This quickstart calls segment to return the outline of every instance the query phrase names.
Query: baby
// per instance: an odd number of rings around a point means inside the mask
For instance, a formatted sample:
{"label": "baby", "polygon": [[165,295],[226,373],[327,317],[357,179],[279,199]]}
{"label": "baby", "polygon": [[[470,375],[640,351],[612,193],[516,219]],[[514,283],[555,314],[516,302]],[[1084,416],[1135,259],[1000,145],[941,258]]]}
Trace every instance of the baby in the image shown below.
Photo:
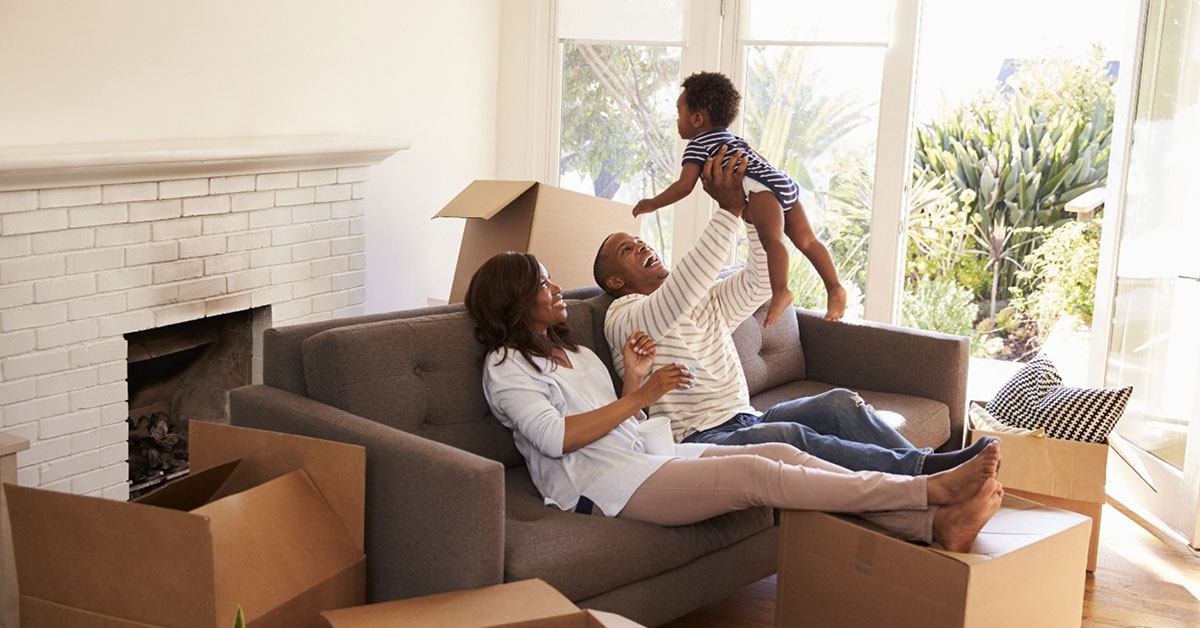
{"label": "baby", "polygon": [[693,190],[705,163],[723,144],[730,147],[729,153],[740,151],[749,157],[743,187],[749,198],[745,216],[755,227],[767,255],[772,294],[765,325],[772,325],[793,302],[793,295],[788,286],[788,254],[782,239],[784,233],[810,261],[823,281],[827,292],[827,320],[835,320],[843,317],[846,301],[846,291],[841,285],[828,250],[816,237],[798,200],[799,190],[795,182],[750,149],[745,140],[730,133],[726,128],[738,114],[740,96],[730,80],[721,73],[701,72],[692,75],[682,82],[683,91],[677,101],[678,118],[677,125],[680,137],[689,141],[684,152],[679,180],[655,197],[639,201],[632,212],[635,216],[652,212],[681,200]]}

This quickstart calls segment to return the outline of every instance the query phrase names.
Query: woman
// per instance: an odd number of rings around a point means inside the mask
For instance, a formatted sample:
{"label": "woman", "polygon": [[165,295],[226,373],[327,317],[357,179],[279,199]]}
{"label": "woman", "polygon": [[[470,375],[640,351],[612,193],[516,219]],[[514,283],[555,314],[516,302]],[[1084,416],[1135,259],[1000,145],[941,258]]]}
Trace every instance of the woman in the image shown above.
{"label": "woman", "polygon": [[622,397],[616,397],[607,369],[592,351],[573,342],[565,325],[567,310],[559,289],[533,255],[508,252],[493,257],[473,275],[464,304],[476,322],[476,338],[490,350],[485,359],[483,390],[494,415],[514,433],[515,444],[527,461],[531,477],[549,506],[665,525],[683,525],[752,506],[867,513],[865,517],[911,540],[939,543],[953,551],[968,551],[982,526],[998,508],[1003,491],[994,477],[1000,456],[996,443],[955,469],[924,476],[900,476],[869,471],[851,472],[782,443],[736,446],[679,443],[673,456],[649,456],[638,437],[636,420],[642,409],[670,390],[691,386],[692,376],[685,365],[671,364],[644,378],[654,356],[654,345],[646,334],[634,332],[623,347],[626,371]]}

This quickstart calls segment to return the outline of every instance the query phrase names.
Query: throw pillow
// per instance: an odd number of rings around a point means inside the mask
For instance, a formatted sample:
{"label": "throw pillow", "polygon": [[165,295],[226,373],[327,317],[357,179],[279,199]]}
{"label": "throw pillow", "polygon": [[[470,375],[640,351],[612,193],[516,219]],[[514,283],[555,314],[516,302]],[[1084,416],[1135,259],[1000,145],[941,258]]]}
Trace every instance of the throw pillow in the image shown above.
{"label": "throw pillow", "polygon": [[1108,388],[1079,388],[1064,386],[1057,370],[1049,359],[1039,356],[1021,368],[1000,390],[986,408],[995,418],[1008,425],[1025,429],[1044,429],[1050,437],[1096,443],[1103,443],[1120,418],[1132,392],[1132,387]]}
{"label": "throw pillow", "polygon": [[1033,430],[1015,427],[1003,423],[994,417],[984,408],[972,402],[967,414],[973,430],[982,430],[990,432],[1041,438],[1046,438],[1045,430],[1039,429]]}

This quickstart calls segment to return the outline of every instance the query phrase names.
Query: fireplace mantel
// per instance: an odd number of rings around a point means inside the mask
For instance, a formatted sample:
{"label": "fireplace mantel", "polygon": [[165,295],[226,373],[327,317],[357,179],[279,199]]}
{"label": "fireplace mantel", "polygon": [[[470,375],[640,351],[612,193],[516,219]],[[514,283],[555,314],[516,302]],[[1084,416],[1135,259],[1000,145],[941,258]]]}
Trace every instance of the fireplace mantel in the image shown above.
{"label": "fireplace mantel", "polygon": [[0,192],[25,189],[139,182],[346,167],[368,163],[378,163],[396,151],[410,148],[408,140],[355,135],[304,135],[144,141],[63,145],[0,147]]}

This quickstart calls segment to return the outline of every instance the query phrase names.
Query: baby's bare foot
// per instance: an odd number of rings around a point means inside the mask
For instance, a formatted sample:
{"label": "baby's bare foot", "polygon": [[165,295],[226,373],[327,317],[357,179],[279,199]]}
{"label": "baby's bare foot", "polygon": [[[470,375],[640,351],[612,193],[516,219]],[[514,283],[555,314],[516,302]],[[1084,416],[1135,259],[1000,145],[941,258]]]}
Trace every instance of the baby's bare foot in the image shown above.
{"label": "baby's bare foot", "polygon": [[793,294],[789,289],[785,289],[774,291],[768,307],[767,315],[764,324],[764,328],[768,327],[775,323],[780,317],[785,312],[792,306],[794,298]]}
{"label": "baby's bare foot", "polygon": [[932,505],[944,505],[955,504],[971,498],[986,481],[995,477],[1000,458],[999,442],[993,442],[984,448],[983,452],[966,462],[952,469],[928,476],[928,503]]}
{"label": "baby's bare foot", "polygon": [[824,317],[827,320],[839,320],[843,317],[846,308],[847,294],[845,289],[840,284],[836,288],[827,291],[827,311]]}
{"label": "baby's bare foot", "polygon": [[960,503],[939,508],[934,517],[933,530],[933,538],[947,550],[957,552],[969,552],[981,529],[1000,507],[1003,494],[1003,489],[999,482],[993,478],[988,478],[972,498]]}

